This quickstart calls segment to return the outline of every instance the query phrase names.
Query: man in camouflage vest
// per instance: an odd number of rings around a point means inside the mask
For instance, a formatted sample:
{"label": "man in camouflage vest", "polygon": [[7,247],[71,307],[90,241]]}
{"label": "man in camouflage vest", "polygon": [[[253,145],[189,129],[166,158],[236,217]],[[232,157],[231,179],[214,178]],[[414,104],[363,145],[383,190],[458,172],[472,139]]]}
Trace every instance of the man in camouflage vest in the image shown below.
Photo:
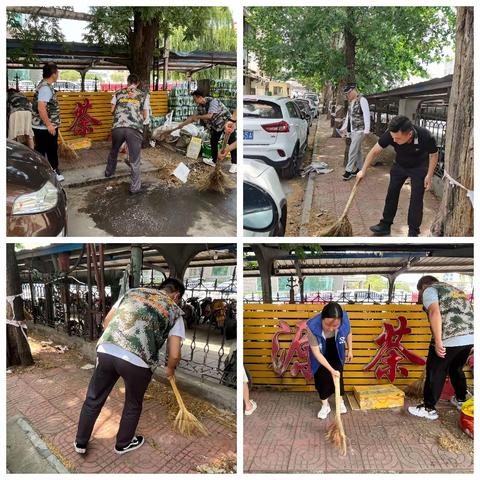
{"label": "man in camouflage vest", "polygon": [[118,154],[125,141],[128,147],[129,163],[131,170],[131,182],[129,190],[130,195],[144,192],[145,190],[142,186],[140,176],[140,158],[143,136],[144,122],[148,119],[149,113],[149,95],[139,88],[139,77],[134,74],[130,74],[127,79],[128,87],[118,90],[114,95],[111,102],[112,105],[111,110],[113,116],[112,133],[112,147],[109,155],[105,172],[105,177],[110,177],[114,175],[116,169]]}
{"label": "man in camouflage vest", "polygon": [[57,175],[58,180],[63,182],[64,178],[59,169],[58,152],[58,130],[60,126],[60,108],[55,89],[53,84],[59,79],[59,73],[57,65],[52,62],[47,62],[43,68],[43,78],[36,87],[32,103],[32,127],[35,139],[35,149],[42,155],[46,156],[50,164]]}
{"label": "man in camouflage vest", "polygon": [[348,160],[342,180],[347,181],[355,177],[359,171],[363,166],[362,152],[361,150],[363,141],[366,135],[370,134],[370,113],[368,101],[364,96],[360,95],[355,84],[351,83],[345,86],[343,91],[349,103],[346,117],[340,131],[341,134],[345,135],[349,134],[351,142],[349,148]]}
{"label": "man in camouflage vest", "polygon": [[[207,96],[202,90],[198,89],[192,92],[193,101],[197,104],[197,115],[192,115],[179,125],[180,128],[199,120],[209,131],[212,156],[212,162],[204,159],[204,162],[214,167],[218,158],[218,148],[220,139],[224,133],[225,125],[232,117],[231,113],[225,105],[220,100]],[[237,140],[235,136],[231,135],[228,142],[229,146]]]}
{"label": "man in camouflage vest", "polygon": [[34,136],[32,128],[32,104],[23,93],[13,88],[9,88],[7,91],[7,108],[8,130],[8,139],[17,141],[26,145],[33,149],[34,149]]}
{"label": "man in camouflage vest", "polygon": [[144,442],[144,437],[135,433],[141,414],[144,395],[152,377],[153,372],[160,363],[159,351],[167,341],[168,360],[166,371],[167,377],[172,377],[181,356],[181,344],[185,337],[185,329],[182,311],[178,305],[185,290],[184,284],[173,278],[168,278],[157,288],[135,288],[130,290],[116,302],[106,317],[104,323],[104,331],[97,344],[97,359],[95,368],[80,415],[74,447],[77,453],[85,453],[96,421],[106,400],[120,376],[125,382],[125,403],[117,435],[114,451],[118,454],[123,454],[141,447]]}
{"label": "man in camouflage vest", "polygon": [[451,398],[451,403],[460,410],[463,403],[466,399],[467,391],[466,379],[463,369],[474,344],[474,332],[473,327],[474,315],[472,305],[465,293],[451,285],[441,282],[435,277],[428,275],[423,277],[418,281],[419,299],[427,313],[432,334],[432,339],[429,349],[426,366],[423,403],[414,407],[409,407],[409,412],[413,415],[433,420],[439,418],[435,407],[440,397],[448,374],[456,395]]}

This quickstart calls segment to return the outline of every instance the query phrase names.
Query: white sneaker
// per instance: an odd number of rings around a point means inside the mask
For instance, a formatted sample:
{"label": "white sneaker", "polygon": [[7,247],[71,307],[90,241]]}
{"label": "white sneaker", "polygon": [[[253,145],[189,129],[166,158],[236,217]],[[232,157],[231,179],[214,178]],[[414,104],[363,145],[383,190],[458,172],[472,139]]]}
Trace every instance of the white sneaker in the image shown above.
{"label": "white sneaker", "polygon": [[429,409],[425,408],[424,404],[421,404],[414,407],[413,406],[409,407],[408,408],[409,413],[413,415],[418,417],[422,417],[430,420],[434,420],[438,419],[438,414],[436,410],[434,409]]}
{"label": "white sneaker", "polygon": [[55,171],[56,175],[56,177],[57,181],[61,182],[65,180],[64,176],[60,173],[57,171]]}
{"label": "white sneaker", "polygon": [[252,415],[255,410],[257,409],[257,405],[255,401],[251,400],[250,401],[251,406],[252,404],[252,408],[249,410],[245,410],[245,415],[248,416]]}
{"label": "white sneaker", "polygon": [[340,413],[343,414],[347,413],[347,408],[343,400],[343,398],[340,403]]}
{"label": "white sneaker", "polygon": [[212,159],[204,158],[203,159],[203,163],[204,163],[210,166],[215,167],[215,164]]}
{"label": "white sneaker", "polygon": [[317,418],[322,419],[326,419],[328,415],[331,411],[331,408],[329,404],[325,404],[327,405],[322,405],[322,406],[317,415]]}
{"label": "white sneaker", "polygon": [[233,174],[237,172],[237,166],[236,164],[232,164],[229,170],[230,171],[228,172]]}
{"label": "white sneaker", "polygon": [[458,409],[456,410],[461,410],[462,406],[464,402],[462,402],[458,401],[455,395],[451,397],[450,402],[453,405]]}

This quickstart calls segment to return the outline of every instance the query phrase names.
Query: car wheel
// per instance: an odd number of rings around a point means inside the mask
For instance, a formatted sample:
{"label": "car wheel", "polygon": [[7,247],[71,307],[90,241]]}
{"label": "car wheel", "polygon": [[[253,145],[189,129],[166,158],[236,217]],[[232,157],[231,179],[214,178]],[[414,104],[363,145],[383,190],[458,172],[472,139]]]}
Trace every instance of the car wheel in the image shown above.
{"label": "car wheel", "polygon": [[299,156],[298,146],[296,146],[289,163],[286,167],[282,168],[280,172],[280,175],[282,179],[291,179],[294,177],[297,170],[297,167]]}

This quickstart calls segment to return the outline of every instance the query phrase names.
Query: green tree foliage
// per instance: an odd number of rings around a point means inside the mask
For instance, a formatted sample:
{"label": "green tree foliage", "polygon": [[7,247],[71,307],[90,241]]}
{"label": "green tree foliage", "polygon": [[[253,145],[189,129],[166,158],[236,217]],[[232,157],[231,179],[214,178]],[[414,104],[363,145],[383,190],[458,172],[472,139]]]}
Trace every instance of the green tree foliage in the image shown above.
{"label": "green tree foliage", "polygon": [[382,275],[368,275],[365,283],[366,287],[370,286],[371,291],[380,292],[383,290],[388,289],[388,282],[386,278],[381,276]]}
{"label": "green tree foliage", "polygon": [[[43,17],[39,15],[25,15],[10,11],[7,11],[7,29],[12,38],[18,39],[22,41],[22,47],[14,51],[9,51],[9,58],[13,60],[20,58],[25,58],[26,63],[35,62],[35,58],[32,53],[34,41],[56,41],[61,42],[66,40],[61,29],[58,18],[47,17]],[[73,7],[60,7],[66,10],[73,10]]]}
{"label": "green tree foliage", "polygon": [[84,38],[89,42],[98,43],[111,51],[123,47],[130,50],[130,60],[127,65],[130,71],[139,74],[143,81],[150,77],[152,57],[159,54],[159,50],[163,45],[163,41],[166,36],[177,35],[176,39],[186,42],[192,42],[203,35],[214,26],[211,22],[218,21],[218,7],[91,7],[91,12],[94,16],[94,20],[87,27],[88,31]]}
{"label": "green tree foliage", "polygon": [[60,78],[61,80],[70,81],[79,81],[81,80],[81,76],[79,72],[75,70],[63,70],[62,69]]}
{"label": "green tree foliage", "polygon": [[247,31],[245,42],[247,49],[255,54],[261,68],[267,75],[281,79],[296,78],[309,81],[318,87],[330,81],[337,85],[343,81],[357,81],[361,90],[369,93],[383,90],[398,84],[411,76],[425,76],[427,64],[444,60],[443,54],[445,46],[453,46],[455,11],[452,7],[253,7],[248,10],[247,21],[250,27]]}

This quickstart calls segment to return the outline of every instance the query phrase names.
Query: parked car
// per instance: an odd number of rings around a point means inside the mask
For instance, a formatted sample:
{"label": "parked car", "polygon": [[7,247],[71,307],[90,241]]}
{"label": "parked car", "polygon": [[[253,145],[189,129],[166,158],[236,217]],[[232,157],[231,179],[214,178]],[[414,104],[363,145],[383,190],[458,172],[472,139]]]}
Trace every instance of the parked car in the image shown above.
{"label": "parked car", "polygon": [[256,160],[244,159],[244,180],[243,184],[244,192],[243,222],[244,226],[244,234],[248,236],[285,236],[287,216],[287,201],[277,173],[274,168]]}
{"label": "parked car", "polygon": [[81,84],[76,82],[70,81],[60,80],[56,82],[55,81],[54,86],[55,90],[62,91],[66,91],[77,92],[81,91]]}
{"label": "parked car", "polygon": [[308,123],[305,116],[293,100],[287,97],[274,97],[268,96],[250,97],[246,96],[244,100],[243,116],[244,122],[244,158],[257,159],[273,167],[278,171],[282,178],[292,178],[300,171],[301,163],[306,150],[308,141],[307,137]]}
{"label": "parked car", "polygon": [[46,159],[26,146],[13,141],[7,140],[7,235],[20,237],[37,236],[65,236],[67,223],[66,204],[66,196],[61,185],[57,180],[56,175]]}
{"label": "parked car", "polygon": [[314,117],[317,118],[319,114],[319,110],[320,100],[318,95],[317,94],[309,93],[305,95],[305,98],[312,101],[314,105],[314,113],[315,111]]}
{"label": "parked car", "polygon": [[295,102],[302,112],[304,112],[309,127],[312,125],[314,116],[314,110],[313,105],[309,100],[300,98],[296,98],[292,100]]}

